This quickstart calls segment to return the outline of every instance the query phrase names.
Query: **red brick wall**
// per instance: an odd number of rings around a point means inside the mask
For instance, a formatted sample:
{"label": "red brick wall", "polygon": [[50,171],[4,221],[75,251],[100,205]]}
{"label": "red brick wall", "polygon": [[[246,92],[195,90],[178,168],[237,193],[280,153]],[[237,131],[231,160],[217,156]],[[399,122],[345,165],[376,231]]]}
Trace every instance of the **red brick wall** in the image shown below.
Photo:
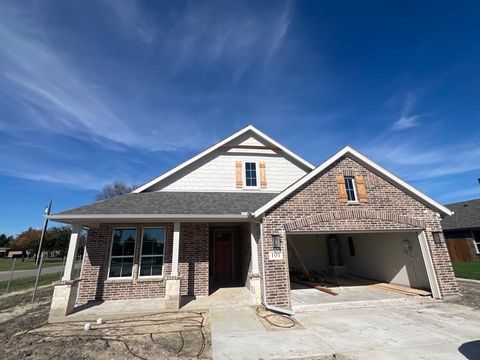
{"label": "red brick wall", "polygon": [[[171,271],[173,236],[173,223],[148,223],[144,224],[126,223],[116,224],[102,224],[97,228],[91,228],[89,231],[82,271],[82,279],[79,291],[78,302],[84,303],[91,300],[109,300],[132,299],[163,297],[165,293],[165,276],[169,275]],[[182,223],[180,230],[179,274],[181,278],[181,295],[194,295],[199,296],[208,295],[208,223]],[[153,226],[166,227],[166,234],[164,278],[158,278],[142,279],[138,278],[138,269],[142,231],[142,227],[151,227]],[[114,227],[128,227],[137,229],[137,236],[132,279],[107,279],[113,230]]]}
{"label": "red brick wall", "polygon": [[[263,223],[264,239],[264,257],[266,269],[266,284],[267,300],[269,304],[281,307],[290,307],[290,289],[286,243],[286,226],[288,231],[301,230],[305,231],[312,230],[332,231],[349,230],[381,230],[421,228],[425,230],[442,296],[456,295],[458,290],[446,246],[436,246],[433,240],[432,231],[441,231],[440,220],[435,212],[387,181],[367,169],[349,157],[344,157],[282,201],[266,213]],[[336,182],[336,175],[361,175],[365,179],[368,202],[354,205],[340,202]],[[284,260],[268,261],[268,253],[272,248],[271,234],[279,234],[281,237]]]}

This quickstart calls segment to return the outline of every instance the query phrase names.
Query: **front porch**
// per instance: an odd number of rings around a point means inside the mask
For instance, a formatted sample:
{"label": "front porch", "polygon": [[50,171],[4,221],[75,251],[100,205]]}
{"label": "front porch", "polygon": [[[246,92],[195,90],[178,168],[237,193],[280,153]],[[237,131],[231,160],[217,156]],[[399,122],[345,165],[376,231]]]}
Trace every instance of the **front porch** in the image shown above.
{"label": "front porch", "polygon": [[[99,318],[105,320],[111,320],[126,319],[149,314],[157,314],[163,312],[168,312],[164,298],[155,298],[151,299],[116,300],[93,302],[76,307],[73,313],[63,317],[53,318],[49,321],[53,322],[88,321],[94,322]],[[250,292],[244,287],[230,287],[220,288],[207,296],[197,298],[186,296],[182,297],[179,311],[199,311],[229,309],[235,309],[252,306]]]}
{"label": "front porch", "polygon": [[[245,221],[238,223],[196,223],[192,222],[89,224],[88,233],[80,278],[73,278],[73,260],[81,242],[80,235],[85,226],[74,224],[70,241],[64,275],[55,285],[49,320],[53,322],[81,318],[87,319],[93,317],[112,318],[174,310],[208,309],[214,307],[230,307],[260,304],[260,282],[258,260],[258,225]],[[161,258],[162,264],[157,276],[154,265],[146,269],[152,272],[145,276],[145,251],[147,240],[153,242],[145,237],[146,229],[151,233],[162,234],[159,239],[153,240],[161,255],[155,255],[156,259]],[[122,260],[118,268],[113,268],[113,258]]]}

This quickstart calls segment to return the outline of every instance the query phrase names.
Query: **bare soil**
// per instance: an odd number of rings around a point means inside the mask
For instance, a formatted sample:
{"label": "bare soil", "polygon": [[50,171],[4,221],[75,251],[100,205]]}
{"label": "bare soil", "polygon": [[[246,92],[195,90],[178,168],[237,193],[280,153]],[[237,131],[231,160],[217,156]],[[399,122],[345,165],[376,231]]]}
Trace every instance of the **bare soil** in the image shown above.
{"label": "bare soil", "polygon": [[35,306],[30,306],[32,292],[0,299],[0,315],[15,312],[15,316],[6,321],[0,323],[0,343],[2,343],[2,359],[63,359],[67,360],[84,359],[174,359],[211,358],[211,338],[208,312],[168,312],[139,317],[104,322],[102,325],[92,324],[92,329],[84,332],[84,322],[75,321],[52,324],[47,324],[52,288],[40,289]]}
{"label": "bare soil", "polygon": [[469,282],[458,280],[457,282],[462,296],[461,300],[456,301],[457,304],[468,306],[480,311],[480,283]]}

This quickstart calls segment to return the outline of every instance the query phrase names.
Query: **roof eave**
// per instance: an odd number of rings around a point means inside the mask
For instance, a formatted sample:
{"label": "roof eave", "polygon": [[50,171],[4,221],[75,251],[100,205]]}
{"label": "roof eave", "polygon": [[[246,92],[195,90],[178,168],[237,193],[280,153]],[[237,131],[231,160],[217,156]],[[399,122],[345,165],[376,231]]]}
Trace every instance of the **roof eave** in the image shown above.
{"label": "roof eave", "polygon": [[246,221],[250,219],[246,212],[245,214],[55,214],[46,216],[47,219],[54,221],[67,223],[88,222],[94,222],[92,223],[132,220],[136,222],[143,221],[164,221],[203,222],[207,222]]}

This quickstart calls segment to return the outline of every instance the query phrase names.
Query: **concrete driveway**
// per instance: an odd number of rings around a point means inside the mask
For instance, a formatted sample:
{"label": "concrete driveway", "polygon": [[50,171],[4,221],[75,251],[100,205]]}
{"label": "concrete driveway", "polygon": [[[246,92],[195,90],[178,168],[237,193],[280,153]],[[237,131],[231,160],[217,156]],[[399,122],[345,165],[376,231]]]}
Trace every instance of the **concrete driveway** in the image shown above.
{"label": "concrete driveway", "polygon": [[411,303],[332,310],[318,310],[311,312],[296,313],[295,318],[300,325],[297,329],[283,330],[266,330],[251,308],[243,307],[235,309],[211,309],[212,338],[214,359],[276,359],[283,358],[320,357],[335,354],[338,359],[480,359],[480,312],[468,307],[454,304],[433,301],[429,303]]}

